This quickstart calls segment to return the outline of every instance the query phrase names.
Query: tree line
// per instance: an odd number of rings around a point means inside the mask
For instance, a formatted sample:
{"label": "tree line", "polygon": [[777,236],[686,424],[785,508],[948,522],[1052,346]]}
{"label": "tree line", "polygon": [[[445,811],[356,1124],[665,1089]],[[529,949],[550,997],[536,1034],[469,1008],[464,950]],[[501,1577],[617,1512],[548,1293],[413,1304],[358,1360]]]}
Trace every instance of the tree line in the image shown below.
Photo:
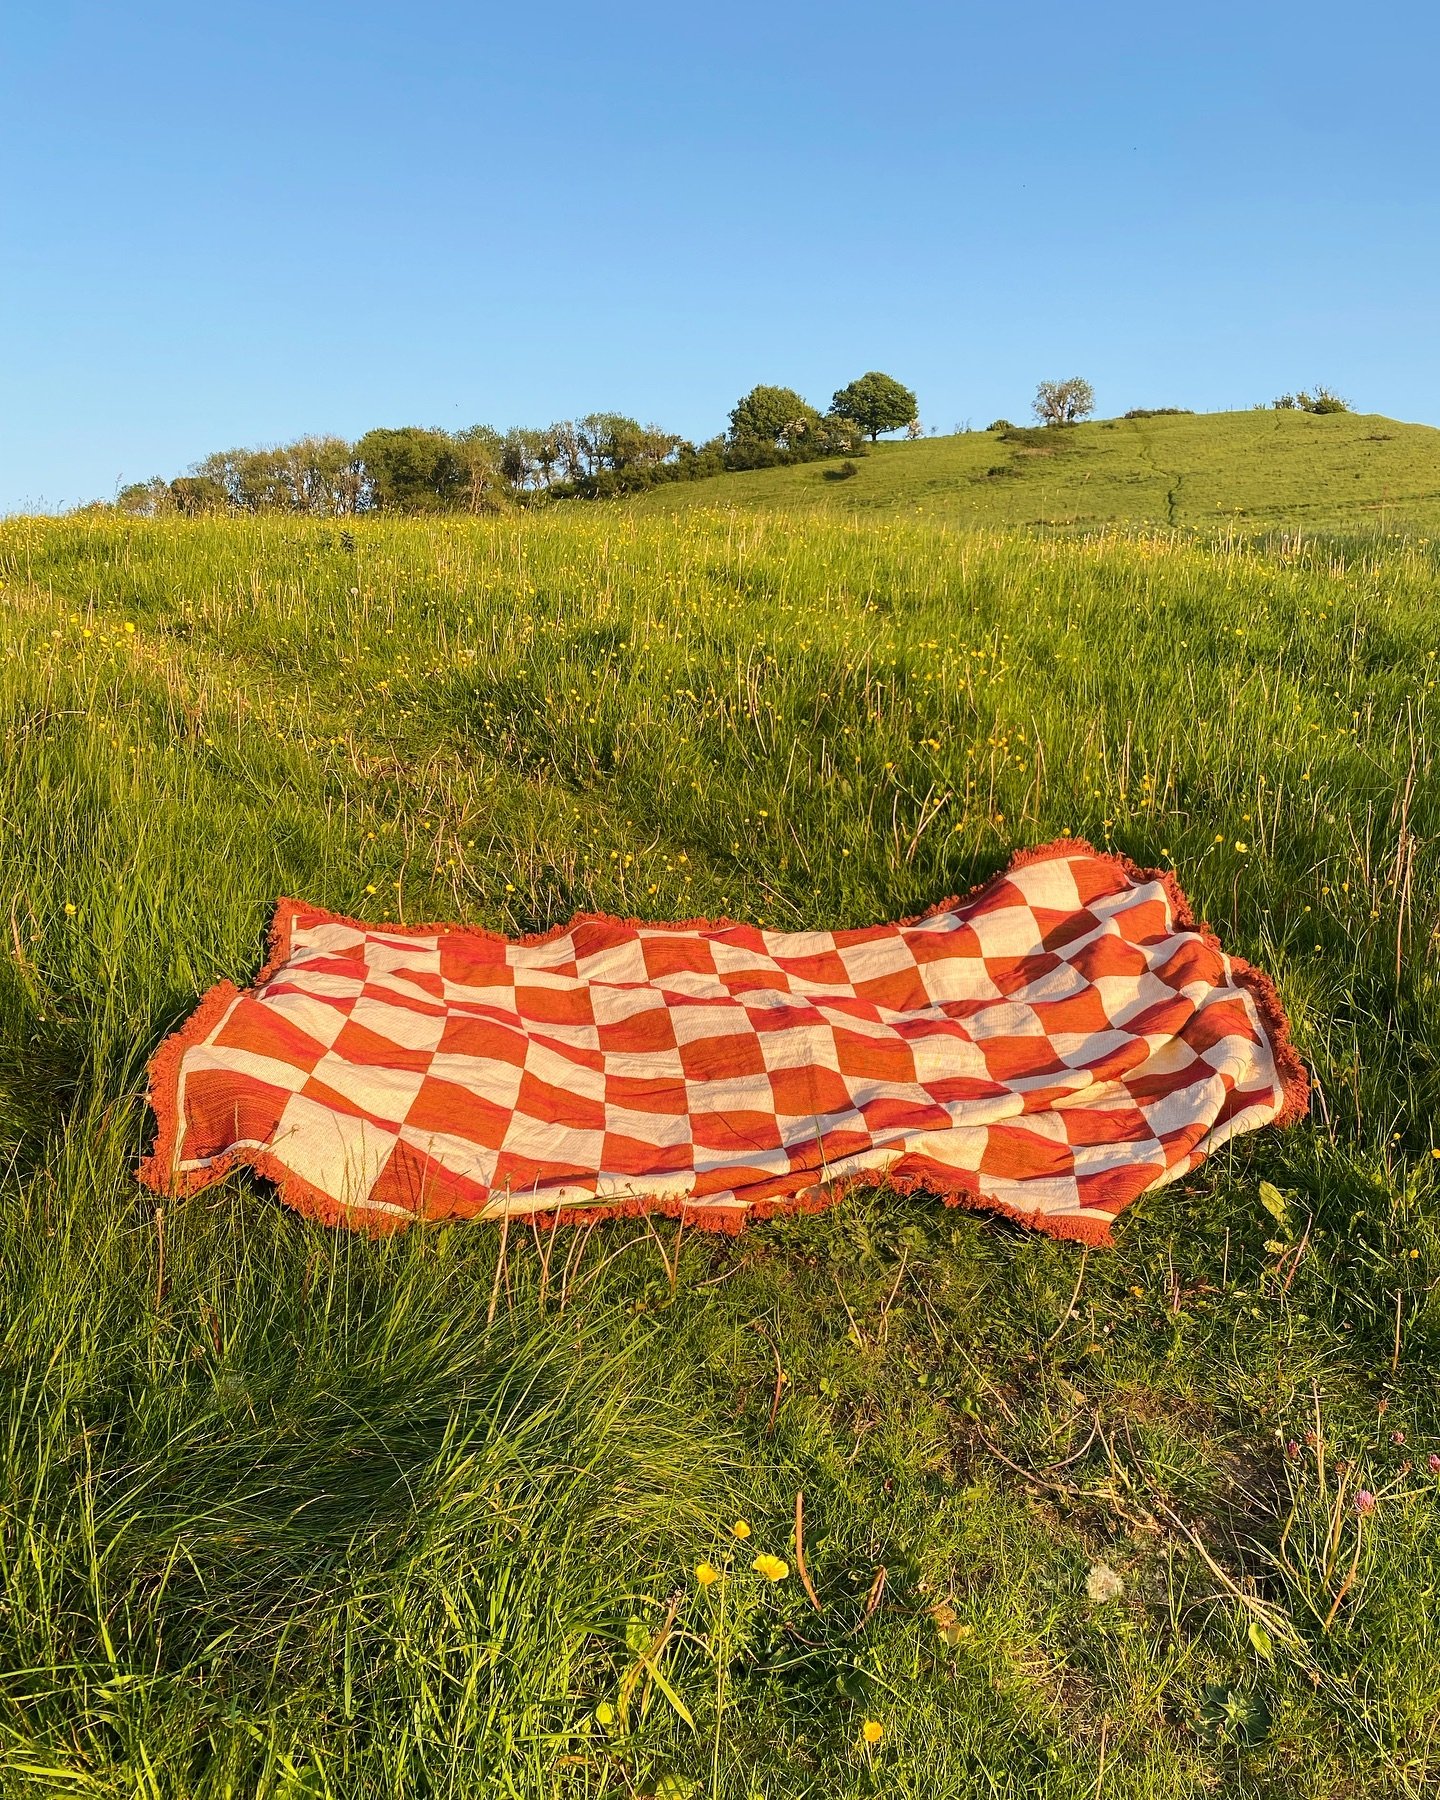
{"label": "tree line", "polygon": [[699,445],[663,428],[614,413],[597,413],[536,429],[514,428],[503,433],[483,424],[457,431],[415,426],[374,429],[352,442],[337,436],[313,435],[279,446],[218,452],[198,461],[183,475],[128,484],[119,490],[115,504],[121,511],[144,516],[280,512],[329,517],[371,513],[488,513],[542,501],[622,495],[664,482],[692,480],[722,472],[859,454],[882,433],[905,428],[918,435],[916,395],[892,377],[873,370],[838,390],[824,414],[791,388],[757,385],[731,409],[728,430]]}

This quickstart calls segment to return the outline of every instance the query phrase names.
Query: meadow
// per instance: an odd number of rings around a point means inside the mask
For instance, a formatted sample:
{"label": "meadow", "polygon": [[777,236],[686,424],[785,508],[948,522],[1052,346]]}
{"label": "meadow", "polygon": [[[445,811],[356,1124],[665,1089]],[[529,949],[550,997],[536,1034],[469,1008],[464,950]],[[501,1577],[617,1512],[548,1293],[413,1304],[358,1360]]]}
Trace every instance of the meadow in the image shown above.
{"label": "meadow", "polygon": [[[833,1797],[1422,1796],[1440,1782],[1440,1127],[1440,812],[1434,752],[1440,551],[1423,533],[1182,532],[1158,523],[1045,535],[853,504],[905,451],[882,451],[817,507],[783,501],[815,468],[769,472],[781,499],[705,507],[696,492],[483,521],[128,521],[100,515],[0,523],[0,927],[0,1793],[21,1796]],[[147,1057],[211,982],[253,975],[275,898],[290,893],[371,919],[456,919],[534,931],[584,908],[665,918],[721,913],[782,928],[891,919],[969,887],[1021,847],[1069,832],[1174,870],[1223,941],[1276,976],[1315,1085],[1308,1123],[1244,1139],[1125,1217],[1112,1250],[1086,1252],[917,1195],[872,1194],[727,1240],[633,1221],[541,1240],[470,1225],[373,1241],[305,1223],[248,1176],[163,1207],[136,1186]]]}
{"label": "meadow", "polygon": [[1326,415],[1266,409],[1228,413],[1170,414],[1093,421],[1057,430],[1022,430],[1017,437],[976,430],[915,442],[881,442],[843,478],[836,462],[728,475],[654,490],[636,502],[648,512],[671,512],[693,506],[838,512],[862,518],[885,512],[952,525],[1097,529],[1114,524],[1245,530],[1440,531],[1440,430],[1356,412]]}

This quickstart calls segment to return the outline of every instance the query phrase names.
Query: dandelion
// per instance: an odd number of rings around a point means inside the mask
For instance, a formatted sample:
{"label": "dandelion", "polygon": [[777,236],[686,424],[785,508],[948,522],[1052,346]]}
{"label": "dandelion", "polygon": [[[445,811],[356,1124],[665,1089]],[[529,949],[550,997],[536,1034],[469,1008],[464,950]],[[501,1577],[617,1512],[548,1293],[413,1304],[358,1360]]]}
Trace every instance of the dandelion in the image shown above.
{"label": "dandelion", "polygon": [[755,1572],[765,1577],[773,1583],[777,1583],[787,1578],[789,1574],[789,1565],[782,1559],[770,1553],[762,1553],[754,1559],[752,1566]]}
{"label": "dandelion", "polygon": [[732,1526],[732,1533],[738,1539],[743,1541],[751,1535],[751,1527],[745,1519],[741,1518],[736,1520]]}
{"label": "dandelion", "polygon": [[873,1746],[879,1744],[884,1737],[884,1726],[880,1721],[872,1719],[866,1719],[862,1728],[863,1741],[868,1745]]}
{"label": "dandelion", "polygon": [[720,1578],[718,1570],[708,1561],[702,1561],[696,1565],[694,1572],[698,1584],[703,1588],[707,1588],[714,1584]]}

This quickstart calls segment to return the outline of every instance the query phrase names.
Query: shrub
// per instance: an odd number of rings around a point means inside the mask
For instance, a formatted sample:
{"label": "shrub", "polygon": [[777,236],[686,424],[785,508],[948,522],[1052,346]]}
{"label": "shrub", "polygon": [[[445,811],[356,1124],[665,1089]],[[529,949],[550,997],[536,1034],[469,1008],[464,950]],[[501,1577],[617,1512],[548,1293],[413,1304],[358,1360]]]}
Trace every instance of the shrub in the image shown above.
{"label": "shrub", "polygon": [[1055,447],[1055,434],[1047,427],[1023,427],[1013,426],[1001,433],[1001,441],[1018,444],[1030,448],[1053,451]]}
{"label": "shrub", "polygon": [[1296,398],[1303,409],[1313,414],[1324,414],[1345,413],[1351,410],[1348,403],[1333,391],[1321,386],[1312,394],[1301,392]]}
{"label": "shrub", "polygon": [[1346,413],[1351,410],[1349,403],[1331,390],[1321,385],[1312,392],[1300,390],[1293,394],[1287,392],[1277,397],[1272,403],[1274,410],[1299,410],[1314,414]]}
{"label": "shrub", "polygon": [[992,421],[986,429],[990,432],[1007,432],[1014,429],[1012,422],[1002,417]]}
{"label": "shrub", "polygon": [[1193,416],[1193,409],[1174,407],[1161,407],[1157,408],[1134,408],[1125,412],[1123,416],[1126,420],[1145,419],[1160,416]]}

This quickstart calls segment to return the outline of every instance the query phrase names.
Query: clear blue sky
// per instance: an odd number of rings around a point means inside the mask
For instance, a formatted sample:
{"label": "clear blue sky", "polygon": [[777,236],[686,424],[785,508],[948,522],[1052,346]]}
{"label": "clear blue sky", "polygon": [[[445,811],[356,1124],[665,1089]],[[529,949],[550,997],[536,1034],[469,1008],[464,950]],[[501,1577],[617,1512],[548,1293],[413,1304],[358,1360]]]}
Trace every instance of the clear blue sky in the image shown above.
{"label": "clear blue sky", "polygon": [[821,406],[844,380],[879,366],[915,387],[927,426],[1024,416],[1038,378],[1087,375],[1107,415],[1137,404],[1242,407],[1293,386],[1328,382],[1366,409],[1440,424],[1440,21],[1432,4],[1136,4],[874,0],[516,5],[252,0],[243,7],[32,0],[8,13],[0,83],[0,511],[112,495],[118,480],[174,473],[212,449],[385,424],[535,424],[595,409],[619,409],[702,438],[755,381],[792,384]]}

